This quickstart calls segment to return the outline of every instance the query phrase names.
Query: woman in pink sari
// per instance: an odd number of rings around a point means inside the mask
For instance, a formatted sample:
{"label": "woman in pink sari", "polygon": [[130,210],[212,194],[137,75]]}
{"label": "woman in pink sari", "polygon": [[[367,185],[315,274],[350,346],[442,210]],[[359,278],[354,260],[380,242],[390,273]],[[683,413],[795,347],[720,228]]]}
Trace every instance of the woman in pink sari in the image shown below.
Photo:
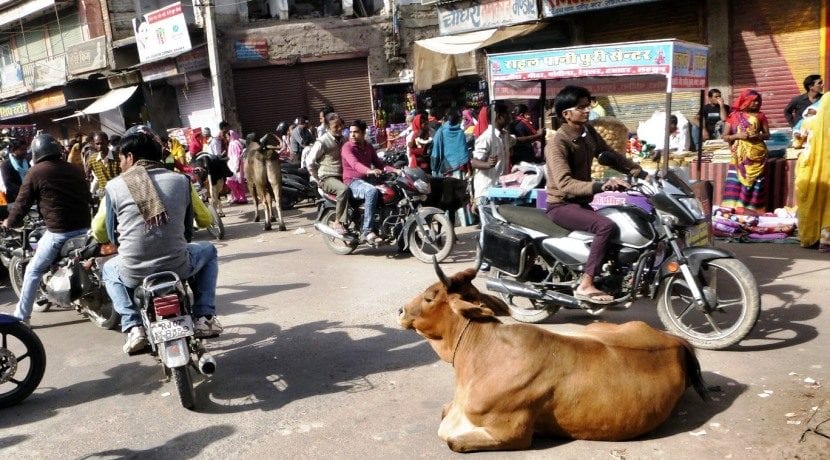
{"label": "woman in pink sari", "polygon": [[241,141],[238,133],[234,130],[229,130],[228,161],[228,166],[233,174],[226,182],[231,192],[232,198],[232,202],[236,204],[247,204],[247,199],[245,191],[244,159],[243,154],[244,147]]}

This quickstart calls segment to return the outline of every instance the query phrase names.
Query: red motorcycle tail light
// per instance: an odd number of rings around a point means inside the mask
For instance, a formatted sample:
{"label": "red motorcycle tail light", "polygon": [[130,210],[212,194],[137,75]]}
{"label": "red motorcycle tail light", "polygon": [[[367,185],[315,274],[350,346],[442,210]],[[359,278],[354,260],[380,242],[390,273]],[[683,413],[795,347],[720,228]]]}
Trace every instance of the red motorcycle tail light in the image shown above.
{"label": "red motorcycle tail light", "polygon": [[180,315],[180,306],[178,296],[175,294],[170,294],[165,296],[155,297],[153,300],[153,304],[156,316],[159,317],[176,316]]}

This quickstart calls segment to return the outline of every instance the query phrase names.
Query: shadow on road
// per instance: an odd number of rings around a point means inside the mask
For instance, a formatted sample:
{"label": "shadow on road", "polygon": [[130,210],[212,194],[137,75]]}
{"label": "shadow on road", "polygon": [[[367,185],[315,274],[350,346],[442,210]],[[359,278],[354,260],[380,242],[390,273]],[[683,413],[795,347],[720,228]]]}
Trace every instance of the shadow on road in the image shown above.
{"label": "shadow on road", "polygon": [[198,457],[213,443],[234,434],[236,430],[231,425],[218,425],[182,434],[164,442],[164,444],[150,449],[136,450],[123,448],[98,452],[82,457],[82,459],[115,457],[121,459],[148,458],[165,458],[188,459]]}
{"label": "shadow on road", "polygon": [[27,435],[16,435],[12,436],[7,436],[0,438],[0,449],[9,448],[26,440],[31,437]]}
{"label": "shadow on road", "polygon": [[229,315],[257,310],[268,310],[276,307],[270,306],[261,306],[252,303],[254,299],[275,294],[284,291],[308,287],[310,283],[288,283],[284,284],[255,285],[237,284],[222,287],[226,291],[217,297],[219,308],[222,315]]}
{"label": "shadow on road", "polygon": [[45,387],[40,387],[30,396],[20,404],[6,409],[0,409],[0,429],[17,426],[44,420],[57,414],[60,409],[70,408],[91,401],[119,395],[149,394],[158,390],[163,384],[164,375],[161,367],[155,364],[145,365],[134,361],[118,365],[104,372],[106,376],[100,379],[81,382],[63,388]]}
{"label": "shadow on road", "polygon": [[434,362],[436,358],[423,340],[412,332],[380,325],[344,326],[340,322],[318,321],[283,329],[271,323],[227,327],[222,336],[208,345],[209,350],[218,360],[217,374],[197,387],[197,406],[200,412],[215,413],[234,413],[254,410],[263,411],[274,410],[294,401],[325,394],[342,392],[351,393],[369,391],[382,381],[371,376],[378,373],[415,367]]}

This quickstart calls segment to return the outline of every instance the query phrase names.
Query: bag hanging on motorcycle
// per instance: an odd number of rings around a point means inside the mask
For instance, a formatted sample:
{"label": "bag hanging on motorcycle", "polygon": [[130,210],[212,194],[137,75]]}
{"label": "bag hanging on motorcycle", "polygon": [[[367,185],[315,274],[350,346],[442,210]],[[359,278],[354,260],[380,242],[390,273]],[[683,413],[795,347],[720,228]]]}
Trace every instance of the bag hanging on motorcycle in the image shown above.
{"label": "bag hanging on motorcycle", "polygon": [[508,273],[518,275],[520,270],[521,264],[522,251],[530,242],[530,237],[526,234],[518,231],[504,224],[491,222],[485,225],[483,229],[483,240],[482,259],[492,266]]}

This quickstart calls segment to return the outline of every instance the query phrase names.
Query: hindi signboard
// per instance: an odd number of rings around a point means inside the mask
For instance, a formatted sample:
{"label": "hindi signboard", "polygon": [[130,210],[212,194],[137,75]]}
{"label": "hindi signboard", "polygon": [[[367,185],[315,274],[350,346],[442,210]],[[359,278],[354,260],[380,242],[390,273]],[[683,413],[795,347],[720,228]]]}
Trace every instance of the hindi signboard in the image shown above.
{"label": "hindi signboard", "polygon": [[236,41],[234,44],[234,56],[237,61],[260,61],[268,59],[268,43],[267,39],[246,39],[244,40]]}
{"label": "hindi signboard", "polygon": [[24,100],[20,100],[1,104],[0,105],[0,119],[6,119],[18,117],[30,114],[31,110],[28,101]]}
{"label": "hindi signboard", "polygon": [[181,2],[177,2],[162,8],[153,11],[132,20],[140,61],[144,63],[175,56],[191,49],[191,44],[186,22],[182,9]]}
{"label": "hindi signboard", "polygon": [[592,10],[604,9],[634,4],[650,2],[656,0],[542,0],[542,13],[544,17],[551,17],[584,12]]}
{"label": "hindi signboard", "polygon": [[440,35],[448,35],[497,27],[536,20],[539,16],[536,0],[471,0],[438,5],[438,11],[439,27]]}
{"label": "hindi signboard", "polygon": [[67,69],[70,74],[74,75],[83,74],[107,67],[107,60],[106,37],[103,36],[95,38],[67,47]]}

